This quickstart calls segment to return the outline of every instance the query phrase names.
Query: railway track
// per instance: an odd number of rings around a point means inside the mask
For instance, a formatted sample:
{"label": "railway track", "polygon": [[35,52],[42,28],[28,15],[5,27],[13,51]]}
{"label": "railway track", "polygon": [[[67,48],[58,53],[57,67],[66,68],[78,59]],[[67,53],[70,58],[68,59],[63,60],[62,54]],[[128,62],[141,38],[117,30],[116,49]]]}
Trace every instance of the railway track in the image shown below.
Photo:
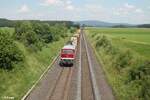
{"label": "railway track", "polygon": [[[99,67],[95,61],[95,58],[91,58],[93,57],[92,53],[85,36],[83,31],[81,31],[80,41],[79,41],[77,49],[76,62],[75,60],[74,66],[70,67],[60,67],[59,64],[59,57],[57,60],[50,71],[42,78],[44,79],[40,81],[38,86],[27,96],[25,100],[114,100],[112,95],[111,90],[106,84],[104,78],[102,78],[98,76],[104,73],[98,73],[102,71],[97,67]],[[103,83],[105,84],[100,84]],[[102,85],[103,87],[100,86]],[[96,68],[96,72],[95,70]],[[106,92],[105,90],[106,88]]]}
{"label": "railway track", "polygon": [[82,68],[81,69],[82,75],[81,80],[82,78],[81,85],[82,88],[81,89],[81,95],[82,93],[81,98],[83,100],[95,100],[93,89],[92,83],[92,79],[90,78],[92,78],[90,72],[89,63],[87,55],[88,52],[86,51],[85,42],[83,38],[83,34],[81,37],[81,44],[82,42],[81,47],[81,64]]}
{"label": "railway track", "polygon": [[[94,72],[95,73],[93,70],[93,66],[94,67],[91,61],[91,58],[89,53],[90,53],[88,49],[89,49],[87,45],[87,42],[85,38],[84,32],[82,30],[81,35],[82,35],[81,39],[82,43],[81,49],[82,47],[82,54],[81,52],[82,56],[82,60],[81,58],[82,62],[81,60],[82,66],[82,75],[83,73],[82,80],[83,84],[82,82],[82,89],[83,87],[82,92],[82,100],[101,100],[100,91],[99,92],[96,80]],[[86,85],[88,86],[85,86]]]}
{"label": "railway track", "polygon": [[111,88],[107,82],[107,80],[105,76],[105,72],[104,74],[102,67],[101,66],[101,62],[98,62],[96,58],[96,56],[93,50],[93,48],[87,40],[84,31],[83,33],[84,41],[87,53],[90,71],[92,81],[92,85],[95,99],[93,100],[115,100],[115,97],[113,93]]}
{"label": "railway track", "polygon": [[72,76],[73,68],[63,68],[62,71],[61,71],[59,76],[54,87],[52,92],[48,98],[50,100],[67,100],[69,92],[68,93],[70,86],[71,78]]}

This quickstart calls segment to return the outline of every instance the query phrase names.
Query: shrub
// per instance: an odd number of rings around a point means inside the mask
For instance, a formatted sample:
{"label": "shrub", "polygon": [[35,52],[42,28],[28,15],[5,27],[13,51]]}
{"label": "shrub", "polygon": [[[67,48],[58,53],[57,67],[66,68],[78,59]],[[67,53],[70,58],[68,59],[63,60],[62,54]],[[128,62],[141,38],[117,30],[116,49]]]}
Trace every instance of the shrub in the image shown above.
{"label": "shrub", "polygon": [[[138,66],[132,68],[129,72],[129,80],[131,81],[138,80],[145,79],[145,77],[150,76],[150,62],[143,62],[143,63],[138,65]],[[138,62],[137,61],[137,63],[138,63]]]}
{"label": "shrub", "polygon": [[34,22],[30,21],[18,21],[20,22],[16,23],[14,37],[15,39],[20,41],[24,43],[26,46],[31,48],[35,51],[41,50],[43,46],[54,41],[56,41],[60,39],[61,37],[63,38],[67,36],[68,35],[67,32],[68,30],[65,24],[55,24],[52,26],[51,26],[47,23]]}
{"label": "shrub", "polygon": [[132,54],[130,50],[126,49],[128,50],[124,50],[118,51],[118,54],[116,56],[116,63],[117,69],[121,70],[119,69],[124,68],[130,65],[131,63],[132,58]]}
{"label": "shrub", "polygon": [[24,43],[26,46],[31,48],[35,51],[41,50],[43,45],[44,45],[44,40],[43,42],[42,38],[39,38],[43,35],[39,33],[45,33],[43,32],[42,31],[42,27],[41,29],[40,24],[35,24],[33,28],[33,26],[31,22],[27,21],[22,21],[24,22],[20,22],[16,24],[14,37],[16,37],[14,38]]}
{"label": "shrub", "polygon": [[99,36],[95,39],[97,40],[96,44],[96,48],[103,47],[106,43],[106,36]]}
{"label": "shrub", "polygon": [[73,27],[71,27],[70,30],[71,33],[75,33],[77,29]]}
{"label": "shrub", "polygon": [[150,96],[150,76],[148,76],[143,79],[141,84],[142,84],[141,88],[142,87],[140,94],[140,96],[139,97],[144,99],[142,100],[149,100]]}
{"label": "shrub", "polygon": [[32,24],[28,21],[24,21],[22,22],[17,22],[15,26],[15,31],[14,38],[18,40],[23,40],[26,38],[24,36],[27,32],[32,31]]}
{"label": "shrub", "polygon": [[117,55],[120,50],[120,49],[114,46],[111,46],[109,53],[113,56]]}
{"label": "shrub", "polygon": [[[99,35],[99,34],[95,36],[95,34],[92,34],[91,36],[95,42],[95,47],[97,50],[101,49],[100,52],[101,55],[105,64],[109,67],[110,67],[109,69],[105,68],[107,72],[113,72],[109,75],[114,74],[116,74],[114,79],[112,76],[113,80],[112,85],[115,84],[113,85],[117,84],[117,88],[116,90],[118,93],[117,89],[121,90],[124,89],[123,94],[120,95],[124,96],[119,98],[127,99],[126,98],[142,100],[149,100],[150,98],[150,62],[148,59],[146,62],[145,57],[143,60],[140,56],[129,49],[122,48],[114,45],[112,45],[111,41],[105,36]],[[117,79],[118,81],[113,82]],[[116,88],[115,85],[114,88]],[[119,92],[118,94],[120,94]]]}
{"label": "shrub", "polygon": [[25,41],[26,45],[36,44],[34,43],[38,42],[39,39],[34,31],[28,31],[30,32],[26,32],[25,35]]}
{"label": "shrub", "polygon": [[11,38],[9,34],[1,32],[0,33],[0,68],[6,69],[10,69],[9,70],[13,68],[14,67],[13,65],[22,61],[23,61],[24,56],[23,55],[22,53]]}
{"label": "shrub", "polygon": [[98,34],[96,33],[94,33],[90,36],[93,38]]}
{"label": "shrub", "polygon": [[129,72],[129,79],[128,77],[129,82],[138,82],[138,83],[141,88],[141,90],[139,92],[139,97],[142,98],[144,99],[142,100],[149,100],[150,96],[150,86],[149,88],[150,84],[150,62],[146,61],[144,63],[143,61],[140,65],[139,63],[138,66],[131,68],[131,70]]}

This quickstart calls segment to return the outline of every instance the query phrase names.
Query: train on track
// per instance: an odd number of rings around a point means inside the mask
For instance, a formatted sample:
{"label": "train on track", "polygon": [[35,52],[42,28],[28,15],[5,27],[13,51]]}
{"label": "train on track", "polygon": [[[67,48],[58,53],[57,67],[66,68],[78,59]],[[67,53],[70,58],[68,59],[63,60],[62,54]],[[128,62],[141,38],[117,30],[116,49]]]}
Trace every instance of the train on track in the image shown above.
{"label": "train on track", "polygon": [[76,57],[77,47],[80,35],[80,30],[75,34],[73,35],[68,43],[61,49],[60,56],[60,60],[59,64],[62,66],[67,65],[71,65],[71,67],[74,63]]}

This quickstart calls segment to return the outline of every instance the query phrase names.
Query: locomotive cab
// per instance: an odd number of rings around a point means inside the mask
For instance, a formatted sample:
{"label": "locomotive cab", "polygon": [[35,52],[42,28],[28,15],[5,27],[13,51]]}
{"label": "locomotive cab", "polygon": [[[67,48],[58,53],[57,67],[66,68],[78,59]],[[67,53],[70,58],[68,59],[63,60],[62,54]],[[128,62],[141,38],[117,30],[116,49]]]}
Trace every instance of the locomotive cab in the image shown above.
{"label": "locomotive cab", "polygon": [[75,57],[75,51],[76,53],[75,49],[75,46],[73,45],[68,45],[64,46],[61,50],[61,53],[60,58],[61,56],[60,60],[60,64],[61,66],[64,65],[73,65]]}

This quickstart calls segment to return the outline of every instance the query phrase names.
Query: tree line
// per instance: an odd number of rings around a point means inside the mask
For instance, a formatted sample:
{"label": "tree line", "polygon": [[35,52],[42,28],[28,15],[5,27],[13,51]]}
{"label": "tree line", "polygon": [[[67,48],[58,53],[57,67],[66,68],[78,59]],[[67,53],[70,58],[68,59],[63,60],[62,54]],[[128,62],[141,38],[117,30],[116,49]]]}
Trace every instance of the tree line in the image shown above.
{"label": "tree line", "polygon": [[71,26],[78,27],[80,26],[78,25],[73,23],[75,22],[69,21],[54,21],[56,20],[51,21],[47,21],[35,20],[9,20],[4,18],[0,18],[0,27],[15,27],[16,23],[24,21],[30,21],[32,23],[46,23],[52,26],[53,25],[57,24],[61,24],[64,23],[69,29]]}

